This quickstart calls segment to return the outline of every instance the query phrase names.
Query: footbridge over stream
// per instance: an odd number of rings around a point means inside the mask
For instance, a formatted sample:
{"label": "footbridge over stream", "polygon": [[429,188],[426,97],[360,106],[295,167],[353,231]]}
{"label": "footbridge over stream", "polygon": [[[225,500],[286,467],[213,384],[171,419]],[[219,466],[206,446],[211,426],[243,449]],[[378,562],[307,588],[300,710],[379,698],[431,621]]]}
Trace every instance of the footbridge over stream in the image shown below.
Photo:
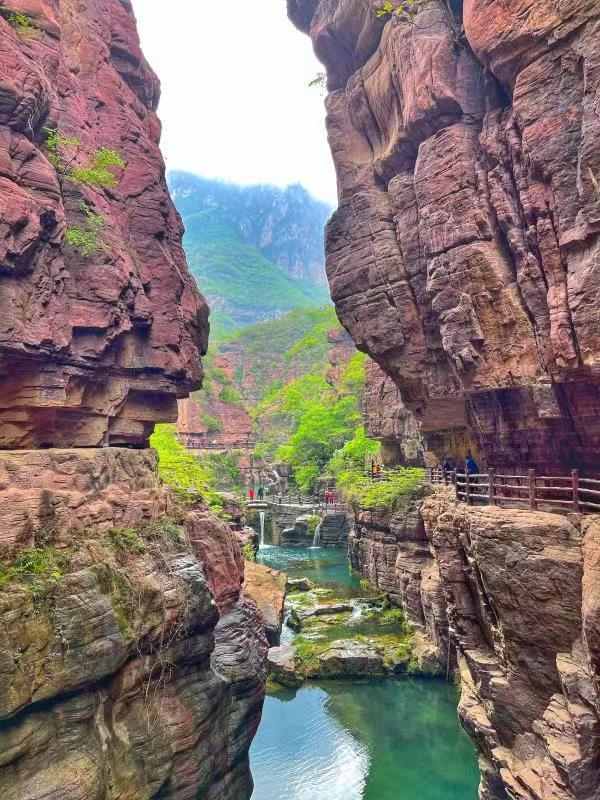
{"label": "footbridge over stream", "polygon": [[[343,503],[327,503],[322,499],[304,497],[300,495],[275,496],[265,500],[248,502],[245,507],[250,511],[265,512],[272,524],[272,544],[284,546],[300,546],[308,544],[317,544],[323,546],[337,546],[346,541],[353,523],[351,509]],[[320,517],[321,521],[317,525],[314,517]]]}

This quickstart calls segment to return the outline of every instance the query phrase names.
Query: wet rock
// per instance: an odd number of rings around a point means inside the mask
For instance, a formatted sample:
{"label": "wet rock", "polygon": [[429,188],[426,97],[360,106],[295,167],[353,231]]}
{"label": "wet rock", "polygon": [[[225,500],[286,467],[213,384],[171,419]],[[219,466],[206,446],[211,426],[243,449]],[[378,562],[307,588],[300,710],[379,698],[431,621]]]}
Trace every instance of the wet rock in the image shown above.
{"label": "wet rock", "polygon": [[421,500],[409,508],[364,510],[358,512],[356,525],[349,538],[349,553],[352,566],[374,586],[387,594],[404,610],[407,620],[416,631],[424,634],[436,652],[439,665],[445,669],[448,658],[448,623],[445,599],[437,563],[432,553],[420,512]]}
{"label": "wet rock", "polygon": [[[0,607],[1,628],[0,745],[0,793],[11,800],[42,796],[51,790],[53,796],[93,800],[113,798],[115,787],[139,797],[201,795],[213,799],[250,797],[251,784],[246,755],[260,717],[263,702],[267,645],[258,611],[248,599],[230,597],[227,610],[220,615],[203,570],[186,540],[141,533],[133,548],[126,548],[127,541],[100,535],[96,538],[72,538],[68,549],[42,551],[52,573],[14,574],[2,589]],[[197,519],[194,528],[197,543],[202,533]],[[214,531],[207,525],[203,532],[210,538]]]}

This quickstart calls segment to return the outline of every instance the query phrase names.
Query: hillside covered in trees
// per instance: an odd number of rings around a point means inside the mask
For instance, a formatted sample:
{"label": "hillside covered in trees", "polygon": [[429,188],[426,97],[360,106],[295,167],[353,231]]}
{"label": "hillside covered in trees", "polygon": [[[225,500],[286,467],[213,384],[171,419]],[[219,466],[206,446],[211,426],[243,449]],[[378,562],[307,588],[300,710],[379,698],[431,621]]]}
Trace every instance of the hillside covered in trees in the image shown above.
{"label": "hillside covered in trees", "polygon": [[281,189],[266,185],[244,187],[179,172],[169,175],[169,187],[186,227],[184,242],[190,268],[210,303],[212,338],[217,338],[251,324],[275,318],[295,308],[319,308],[330,302],[324,269],[323,232],[330,210],[327,206],[313,199],[302,186],[296,185]]}

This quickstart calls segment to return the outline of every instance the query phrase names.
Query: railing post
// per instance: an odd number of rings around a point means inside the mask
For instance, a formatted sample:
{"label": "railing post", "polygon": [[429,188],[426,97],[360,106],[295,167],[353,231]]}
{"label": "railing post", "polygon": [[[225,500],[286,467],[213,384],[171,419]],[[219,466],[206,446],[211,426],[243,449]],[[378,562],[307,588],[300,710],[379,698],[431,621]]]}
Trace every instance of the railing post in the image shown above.
{"label": "railing post", "polygon": [[495,496],[495,489],[494,485],[495,475],[495,471],[492,467],[488,470],[489,472],[489,505],[493,507],[496,503]]}
{"label": "railing post", "polygon": [[537,510],[536,488],[535,469],[529,469],[528,472],[529,494],[529,506],[531,510]]}
{"label": "railing post", "polygon": [[459,487],[457,479],[457,472],[455,468],[454,470],[453,477],[455,489],[455,495],[457,500],[460,500],[459,493]]}
{"label": "railing post", "polygon": [[579,470],[572,470],[573,499],[573,509],[574,513],[579,513],[580,509],[579,496]]}
{"label": "railing post", "polygon": [[470,478],[468,470],[465,471],[466,481],[466,501],[468,505],[472,505],[471,491],[470,482]]}

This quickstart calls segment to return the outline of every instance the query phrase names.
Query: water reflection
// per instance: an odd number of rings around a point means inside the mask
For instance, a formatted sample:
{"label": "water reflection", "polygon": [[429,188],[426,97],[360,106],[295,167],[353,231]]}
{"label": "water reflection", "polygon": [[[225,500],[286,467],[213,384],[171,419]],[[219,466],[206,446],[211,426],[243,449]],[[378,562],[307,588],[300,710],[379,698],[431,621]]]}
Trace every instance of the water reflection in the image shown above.
{"label": "water reflection", "polygon": [[252,763],[255,786],[253,798],[259,800],[359,800],[363,795],[370,764],[367,747],[337,721],[328,710],[329,694],[318,685],[310,685],[296,692],[284,690],[267,698],[260,730],[252,749]]}

